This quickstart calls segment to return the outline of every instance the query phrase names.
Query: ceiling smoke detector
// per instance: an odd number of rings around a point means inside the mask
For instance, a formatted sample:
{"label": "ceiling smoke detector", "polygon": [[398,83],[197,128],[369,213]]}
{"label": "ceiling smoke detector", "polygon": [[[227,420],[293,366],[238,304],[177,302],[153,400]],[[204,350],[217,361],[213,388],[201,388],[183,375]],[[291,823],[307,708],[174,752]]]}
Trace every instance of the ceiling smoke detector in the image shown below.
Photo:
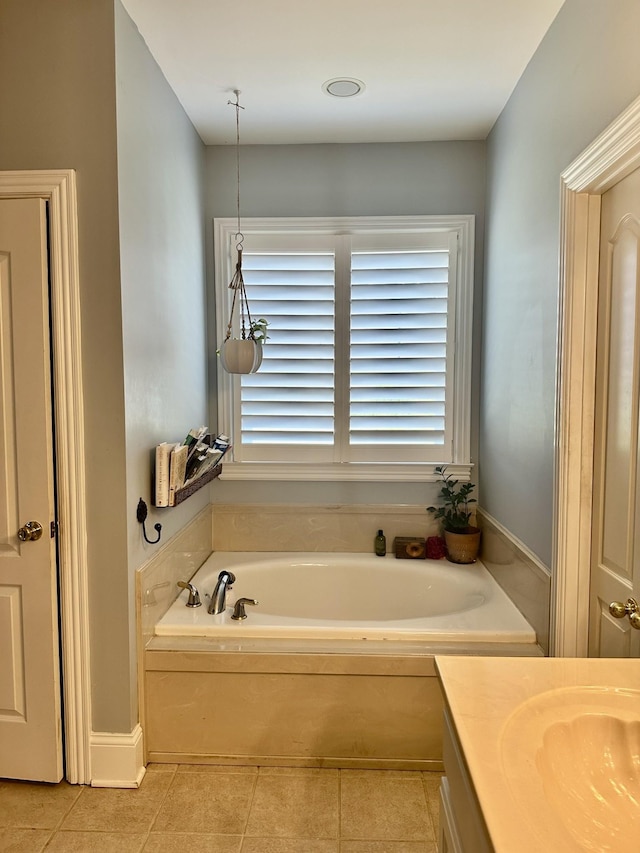
{"label": "ceiling smoke detector", "polygon": [[321,88],[329,95],[340,98],[346,98],[355,96],[365,90],[365,84],[361,81],[354,78],[335,78],[325,82]]}

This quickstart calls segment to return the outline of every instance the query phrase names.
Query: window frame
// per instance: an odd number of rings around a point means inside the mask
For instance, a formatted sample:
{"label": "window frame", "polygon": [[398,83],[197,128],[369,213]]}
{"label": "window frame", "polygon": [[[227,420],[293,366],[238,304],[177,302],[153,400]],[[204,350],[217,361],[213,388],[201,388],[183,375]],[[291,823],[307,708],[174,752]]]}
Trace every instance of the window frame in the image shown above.
{"label": "window frame", "polygon": [[[273,462],[225,461],[224,479],[235,480],[328,481],[423,481],[437,479],[433,469],[439,464],[446,464],[450,472],[463,478],[468,476],[471,466],[470,455],[471,384],[475,215],[426,216],[366,217],[250,217],[242,220],[242,234],[275,235],[287,233],[323,236],[404,234],[445,231],[456,236],[457,250],[454,265],[455,281],[451,282],[450,304],[454,315],[453,364],[452,436],[450,455],[439,461],[415,462]],[[217,340],[219,345],[224,340],[230,307],[229,281],[235,264],[235,235],[237,231],[237,218],[214,218],[214,278]],[[234,435],[234,424],[239,416],[239,377],[227,374],[217,361],[218,430]]]}

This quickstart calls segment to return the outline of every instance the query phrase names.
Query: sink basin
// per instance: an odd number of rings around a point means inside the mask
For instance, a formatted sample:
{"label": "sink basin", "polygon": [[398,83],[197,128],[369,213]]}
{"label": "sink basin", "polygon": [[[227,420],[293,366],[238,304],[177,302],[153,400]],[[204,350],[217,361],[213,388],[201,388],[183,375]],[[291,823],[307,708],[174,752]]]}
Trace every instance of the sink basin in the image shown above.
{"label": "sink basin", "polygon": [[513,795],[532,831],[536,832],[536,823],[552,821],[558,840],[558,849],[596,851],[600,853],[628,850],[630,839],[640,837],[640,691],[614,688],[578,687],[553,690],[534,697],[517,708],[505,723],[500,740],[501,761]]}

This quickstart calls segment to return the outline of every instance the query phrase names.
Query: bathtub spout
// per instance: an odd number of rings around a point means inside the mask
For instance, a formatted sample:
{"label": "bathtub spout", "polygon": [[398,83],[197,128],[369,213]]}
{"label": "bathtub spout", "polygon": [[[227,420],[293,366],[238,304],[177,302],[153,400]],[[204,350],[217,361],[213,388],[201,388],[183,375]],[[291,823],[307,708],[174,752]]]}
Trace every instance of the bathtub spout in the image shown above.
{"label": "bathtub spout", "polygon": [[209,603],[208,613],[216,615],[224,612],[226,604],[226,592],[236,580],[235,575],[228,571],[224,570],[219,573],[217,582]]}

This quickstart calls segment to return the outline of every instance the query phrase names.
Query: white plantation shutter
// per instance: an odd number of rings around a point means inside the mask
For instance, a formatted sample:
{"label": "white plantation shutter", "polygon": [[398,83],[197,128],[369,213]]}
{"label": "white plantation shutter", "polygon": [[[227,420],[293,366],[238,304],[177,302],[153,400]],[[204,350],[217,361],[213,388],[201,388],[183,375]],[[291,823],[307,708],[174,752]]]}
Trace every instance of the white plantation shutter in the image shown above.
{"label": "white plantation shutter", "polygon": [[[301,220],[259,220],[254,230],[244,222],[243,272],[253,319],[267,317],[270,325],[259,372],[241,377],[220,373],[220,429],[232,435],[235,461],[242,463],[316,464],[313,479],[324,479],[317,473],[333,470],[338,479],[345,479],[345,463],[397,464],[468,462],[468,376],[459,382],[456,363],[470,365],[471,239],[465,247],[467,292],[463,295],[468,317],[459,312],[459,235],[472,230],[471,217],[458,217],[450,228],[442,217],[435,228],[424,218],[412,218],[409,229],[388,219],[380,229],[363,219],[364,227],[339,228],[339,219],[314,225]],[[229,281],[235,261],[232,221],[226,228],[227,265],[218,263],[217,277]],[[218,283],[218,328],[228,312],[229,295]],[[304,477],[299,467],[294,480]],[[281,471],[274,479],[287,479]]]}
{"label": "white plantation shutter", "polygon": [[369,461],[373,447],[390,461],[438,460],[443,458],[443,450],[450,439],[450,420],[446,416],[450,389],[447,377],[453,374],[448,363],[453,357],[447,347],[450,324],[450,270],[456,259],[450,251],[448,234],[425,236],[417,241],[419,248],[370,251],[353,250],[351,258],[351,291],[349,377],[349,459],[357,461]]}
{"label": "white plantation shutter", "polygon": [[[314,458],[333,458],[335,412],[334,408],[335,346],[335,256],[333,252],[285,252],[261,253],[245,250],[243,257],[244,280],[253,317],[266,317],[269,321],[268,342],[263,351],[263,361],[259,372],[241,377],[241,440],[247,459],[268,459],[291,458],[297,455],[287,449],[292,445],[306,445],[310,448],[329,448],[312,454]],[[253,445],[262,446],[256,452]]]}

